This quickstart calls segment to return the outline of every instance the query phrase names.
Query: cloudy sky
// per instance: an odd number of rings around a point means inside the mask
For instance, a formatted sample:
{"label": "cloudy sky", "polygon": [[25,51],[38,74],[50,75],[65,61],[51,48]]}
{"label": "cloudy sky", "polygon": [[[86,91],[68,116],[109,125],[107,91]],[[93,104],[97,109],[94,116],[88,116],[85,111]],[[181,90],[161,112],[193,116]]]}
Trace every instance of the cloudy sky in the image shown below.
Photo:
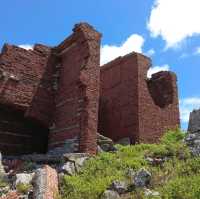
{"label": "cloudy sky", "polygon": [[182,127],[186,130],[189,114],[192,109],[200,107],[200,10],[200,0],[61,0],[57,1],[53,0],[0,0],[0,48],[5,43],[11,43],[26,48],[30,48],[35,43],[41,43],[53,46],[57,44],[70,34],[74,24],[83,21],[88,22],[103,34],[101,54],[101,63],[103,64],[113,59],[118,56],[127,54],[132,51],[141,52],[151,57],[153,61],[153,68],[149,71],[149,75],[160,70],[171,70],[175,72],[178,77],[181,117]]}

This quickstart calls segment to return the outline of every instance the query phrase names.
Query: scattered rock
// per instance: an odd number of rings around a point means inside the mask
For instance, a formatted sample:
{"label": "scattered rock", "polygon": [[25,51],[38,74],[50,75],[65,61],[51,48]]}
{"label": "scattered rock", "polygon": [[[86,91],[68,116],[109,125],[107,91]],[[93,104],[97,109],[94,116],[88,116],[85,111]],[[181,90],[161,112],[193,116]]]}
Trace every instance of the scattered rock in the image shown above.
{"label": "scattered rock", "polygon": [[103,151],[108,152],[112,151],[116,151],[117,150],[114,146],[114,144],[112,140],[112,139],[106,137],[98,133],[97,136],[97,143]]}
{"label": "scattered rock", "polygon": [[102,148],[98,145],[97,148],[97,153],[101,153],[104,152]]}
{"label": "scattered rock", "polygon": [[188,130],[190,133],[194,133],[198,131],[200,131],[200,109],[198,110],[194,110],[190,113],[190,117],[189,121]]}
{"label": "scattered rock", "polygon": [[7,194],[5,194],[7,195],[1,198],[2,199],[19,199],[19,195],[16,191],[12,191]]}
{"label": "scattered rock", "polygon": [[126,146],[126,145],[130,145],[131,143],[131,142],[129,137],[124,137],[126,138],[123,138],[117,141],[116,144],[120,144]]}
{"label": "scattered rock", "polygon": [[190,117],[189,121],[188,132],[185,139],[186,144],[188,145],[190,149],[192,154],[195,156],[200,156],[200,109],[198,110],[194,110],[194,111],[190,113]]}
{"label": "scattered rock", "polygon": [[166,160],[165,158],[154,158],[148,157],[146,158],[145,158],[148,163],[154,166],[162,166],[163,164]]}
{"label": "scattered rock", "polygon": [[110,189],[117,192],[117,193],[122,194],[126,193],[127,189],[127,184],[123,181],[113,181],[110,187]]}
{"label": "scattered rock", "polygon": [[19,184],[31,184],[32,182],[33,176],[34,178],[34,173],[18,173],[20,174],[16,174],[16,178],[15,185],[16,186]]}
{"label": "scattered rock", "polygon": [[146,195],[144,196],[151,196],[156,197],[157,196],[158,197],[160,195],[159,192],[158,192],[145,188],[144,194]]}
{"label": "scattered rock", "polygon": [[40,164],[53,164],[60,163],[63,159],[63,155],[47,154],[32,154],[28,155],[24,155],[20,157],[21,160],[29,162],[32,162]]}
{"label": "scattered rock", "polygon": [[74,153],[78,152],[79,148],[79,139],[76,135],[76,137],[72,139],[68,139],[66,140],[64,145],[61,147],[57,147],[52,150],[49,151],[48,154],[55,155],[61,155],[67,153]]}
{"label": "scattered rock", "polygon": [[151,173],[145,169],[141,168],[143,169],[141,169],[138,171],[136,173],[134,177],[134,183],[136,187],[143,187],[147,186],[150,182],[151,178]]}
{"label": "scattered rock", "polygon": [[120,198],[119,194],[115,191],[110,190],[106,190],[103,194],[101,198],[102,199],[120,199]]}
{"label": "scattered rock", "polygon": [[56,170],[47,165],[46,165],[42,168],[37,170],[33,181],[34,192],[33,193],[33,198],[40,199],[40,198],[45,199],[54,199],[55,196],[58,192],[58,176]]}
{"label": "scattered rock", "polygon": [[68,162],[64,163],[59,169],[59,172],[61,172],[65,174],[71,175],[75,174],[76,170],[75,163],[73,162]]}
{"label": "scattered rock", "polygon": [[66,162],[70,162],[74,164],[75,168],[75,171],[78,172],[79,172],[83,165],[84,165],[85,161],[89,159],[91,156],[90,154],[84,153],[67,153],[69,154],[64,154],[63,157]]}
{"label": "scattered rock", "polygon": [[5,195],[10,191],[10,187],[8,186],[4,186],[6,187],[0,187],[0,197],[4,196]]}
{"label": "scattered rock", "polygon": [[129,168],[126,173],[127,177],[132,181],[134,180],[135,172],[134,170]]}
{"label": "scattered rock", "polygon": [[0,151],[0,176],[5,175],[4,166],[3,168],[2,159],[2,155]]}

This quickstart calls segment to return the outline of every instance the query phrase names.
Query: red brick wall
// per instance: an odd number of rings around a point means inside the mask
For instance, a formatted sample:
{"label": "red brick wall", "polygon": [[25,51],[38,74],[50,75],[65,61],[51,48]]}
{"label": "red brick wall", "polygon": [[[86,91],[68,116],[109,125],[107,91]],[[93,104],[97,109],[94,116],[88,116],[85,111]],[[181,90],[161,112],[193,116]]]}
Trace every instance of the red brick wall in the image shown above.
{"label": "red brick wall", "polygon": [[66,141],[66,140],[78,137],[80,141],[79,146],[79,150],[82,152],[96,153],[96,138],[98,115],[99,87],[99,72],[100,44],[100,34],[87,24],[80,24],[75,26],[73,34],[53,50],[53,52],[58,58],[56,74],[58,76],[54,83],[56,88],[55,95],[55,109],[50,133],[49,144],[50,149],[57,147],[64,146]]}
{"label": "red brick wall", "polygon": [[115,60],[101,67],[100,80],[100,100],[99,123],[99,133],[109,137],[116,141],[124,137],[130,137],[133,143],[136,140],[138,131],[138,86],[138,81],[137,55],[134,53]]}
{"label": "red brick wall", "polygon": [[179,119],[178,98],[175,74],[170,72],[161,72],[156,74],[149,81],[147,78],[147,72],[151,64],[151,60],[141,54],[133,53],[120,58],[119,58],[101,67],[101,72],[100,77],[101,81],[100,90],[100,100],[99,123],[99,132],[111,138],[116,141],[124,137],[130,137],[133,142],[156,142],[166,130],[179,126]]}
{"label": "red brick wall", "polygon": [[180,122],[179,119],[178,96],[177,86],[176,81],[177,81],[175,73],[164,71],[166,72],[160,72],[152,76],[153,77],[149,80],[146,79],[148,69],[151,65],[151,61],[146,57],[139,54],[138,55],[139,81],[138,84],[139,88],[139,113],[138,111],[139,119],[139,138],[141,142],[157,142],[164,132],[169,129],[173,129],[179,126]]}
{"label": "red brick wall", "polygon": [[[14,154],[38,152],[45,152],[47,148],[48,129],[44,127],[44,124],[48,123],[47,119],[43,117],[50,115],[46,112],[40,114],[41,107],[44,108],[50,98],[49,95],[40,94],[39,101],[43,102],[34,107],[35,114],[33,114],[32,104],[35,104],[38,98],[38,90],[40,82],[46,68],[50,53],[50,48],[40,45],[35,45],[33,50],[27,50],[11,45],[5,45],[0,56],[0,111],[0,150],[5,154]],[[50,107],[47,108],[51,111]]]}
{"label": "red brick wall", "polygon": [[54,100],[54,92],[52,84],[54,71],[55,71],[54,67],[56,61],[54,57],[49,55],[48,59],[46,63],[45,70],[36,90],[35,91],[33,98],[30,105],[25,114],[25,117],[31,119],[37,120],[40,124],[41,123],[48,128],[49,128],[54,110],[55,105]]}
{"label": "red brick wall", "polygon": [[[36,45],[33,50],[26,50],[15,46],[5,45],[0,56],[0,84],[0,93],[1,91],[0,105],[11,107],[10,113],[21,114],[19,122],[15,115],[9,120],[11,126],[16,121],[22,126],[27,124],[28,120],[35,124],[29,128],[21,128],[20,132],[16,128],[17,132],[13,129],[1,129],[0,123],[0,137],[2,137],[1,145],[6,144],[11,146],[16,144],[20,145],[24,142],[25,138],[18,141],[18,137],[30,137],[29,141],[25,143],[24,147],[13,148],[22,153],[27,152],[35,152],[35,148],[31,146],[29,151],[26,147],[34,145],[36,147],[34,140],[38,140],[38,150],[43,151],[40,147],[40,140],[44,147],[48,140],[49,142],[49,150],[64,145],[66,140],[77,137],[79,141],[79,151],[91,153],[96,153],[96,139],[98,115],[99,91],[99,77],[100,71],[99,67],[100,51],[100,39],[101,35],[97,32],[88,24],[83,23],[75,26],[74,33],[58,46],[52,49],[41,45]],[[9,139],[4,136],[6,130],[10,130]],[[48,129],[50,129],[49,140],[47,138],[48,134]],[[3,120],[3,115],[0,119]],[[28,136],[25,135],[27,132]]]}
{"label": "red brick wall", "polygon": [[9,45],[4,45],[0,59],[0,103],[11,106],[16,109],[25,110],[29,107],[37,88],[41,78],[45,70],[45,68],[48,58],[49,49],[41,45],[36,45],[34,50],[26,50],[15,46]]}
{"label": "red brick wall", "polygon": [[[178,97],[175,74],[170,72],[161,72],[154,75],[151,79],[147,79],[146,75],[151,63],[149,59],[141,54],[133,53],[117,59],[99,68],[100,48],[100,39],[101,35],[97,32],[88,24],[82,23],[75,26],[72,35],[55,48],[50,48],[40,45],[35,45],[34,50],[25,50],[15,46],[5,45],[0,56],[0,103],[1,107],[0,120],[0,150],[4,152],[9,145],[11,147],[8,153],[25,153],[39,151],[45,151],[47,141],[49,141],[48,148],[53,149],[59,147],[63,147],[69,139],[77,138],[79,142],[79,152],[96,153],[97,125],[98,123],[98,131],[116,141],[124,137],[130,137],[133,143],[137,141],[152,142],[157,141],[163,132],[169,128],[175,128],[179,123]],[[99,91],[100,94],[99,123],[98,119]],[[47,138],[49,129],[50,129],[49,138]]]}

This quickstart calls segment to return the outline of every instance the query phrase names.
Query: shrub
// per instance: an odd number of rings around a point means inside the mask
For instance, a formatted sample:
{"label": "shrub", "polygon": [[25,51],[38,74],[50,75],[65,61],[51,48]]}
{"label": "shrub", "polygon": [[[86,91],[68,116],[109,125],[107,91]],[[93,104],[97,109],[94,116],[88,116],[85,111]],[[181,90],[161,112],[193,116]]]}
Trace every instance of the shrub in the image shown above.
{"label": "shrub", "polygon": [[110,185],[113,180],[122,179],[123,175],[122,169],[120,169],[122,165],[120,160],[116,157],[116,154],[108,153],[103,153],[98,156],[87,161],[85,165],[78,175],[70,176],[65,175],[61,184],[61,188],[62,198],[69,199],[67,198],[80,199],[97,199],[102,192],[106,190],[106,188]]}
{"label": "shrub", "polygon": [[[109,187],[113,180],[126,180],[128,183],[127,170],[131,168],[135,171],[143,167],[147,168],[152,174],[152,179],[149,188],[154,190],[158,190],[161,194],[161,198],[167,199],[195,199],[195,191],[199,194],[198,187],[194,183],[199,183],[200,177],[197,176],[200,175],[200,158],[195,159],[191,157],[188,147],[183,143],[184,134],[178,129],[175,131],[168,131],[161,139],[159,144],[139,144],[128,146],[116,145],[117,149],[118,149],[116,153],[102,153],[88,160],[79,173],[73,176],[64,176],[61,185],[61,194],[60,198],[65,199],[99,199],[102,193]],[[153,166],[145,160],[145,156],[152,157],[162,157],[160,158],[168,157],[166,161],[160,166]],[[129,193],[131,198],[139,198],[143,199],[150,198],[156,198],[154,197],[148,197],[144,195],[144,189],[136,189]],[[185,189],[184,193],[182,198],[178,195],[181,189]],[[189,188],[196,190],[190,194],[188,194]],[[186,182],[189,178],[190,185]],[[162,188],[166,186],[168,188]]]}
{"label": "shrub", "polygon": [[182,142],[185,136],[185,134],[178,128],[175,130],[170,130],[166,132],[160,140],[161,142],[161,144],[165,144],[166,145],[171,144],[169,145],[178,143]]}
{"label": "shrub", "polygon": [[16,188],[19,193],[23,194],[27,194],[32,187],[30,184],[28,184],[20,183],[16,185]]}
{"label": "shrub", "polygon": [[200,199],[200,185],[199,187],[200,181],[200,175],[195,176],[179,177],[178,177],[170,181],[164,186],[159,190],[162,198],[165,199]]}

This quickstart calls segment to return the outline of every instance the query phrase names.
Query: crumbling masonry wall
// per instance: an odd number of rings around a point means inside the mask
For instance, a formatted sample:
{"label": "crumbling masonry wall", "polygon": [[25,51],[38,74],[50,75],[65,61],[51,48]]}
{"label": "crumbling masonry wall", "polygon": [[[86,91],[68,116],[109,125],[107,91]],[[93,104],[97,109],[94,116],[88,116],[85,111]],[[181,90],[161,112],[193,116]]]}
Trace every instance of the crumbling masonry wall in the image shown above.
{"label": "crumbling masonry wall", "polygon": [[95,154],[97,149],[97,131],[102,134],[111,138],[115,141],[125,137],[129,137],[132,143],[141,142],[157,142],[161,135],[168,129],[176,128],[180,123],[179,119],[178,98],[176,81],[176,75],[171,72],[160,72],[153,75],[151,79],[147,79],[147,72],[151,64],[151,60],[141,54],[133,53],[120,57],[105,65],[100,68],[100,43],[101,35],[88,24],[84,23],[80,23],[75,26],[71,35],[60,44],[53,48],[38,44],[34,46],[33,50],[27,50],[8,44],[4,45],[0,58],[0,150],[5,154],[11,155],[38,152],[48,152],[52,153],[63,152],[84,152]]}
{"label": "crumbling masonry wall", "polygon": [[[51,151],[58,148],[68,152],[81,152],[96,153],[97,148],[96,143],[98,116],[99,90],[99,77],[100,71],[99,67],[100,49],[100,41],[101,35],[97,32],[89,25],[84,22],[75,26],[73,34],[55,48],[51,48],[41,45],[35,45],[33,50],[26,50],[15,46],[5,45],[0,56],[0,104],[2,108],[0,115],[0,150],[5,154],[12,154],[40,152],[46,152],[47,148]],[[76,146],[69,146],[71,139],[76,141],[70,145],[76,144]],[[10,150],[6,149],[9,145]]]}
{"label": "crumbling masonry wall", "polygon": [[116,141],[124,137],[130,137],[133,143],[134,143],[138,136],[138,107],[138,78],[137,55],[133,54],[124,57],[120,57],[113,61],[101,67],[100,74],[100,91],[99,124],[99,132],[106,136],[111,138]]}
{"label": "crumbling masonry wall", "polygon": [[133,143],[138,142],[157,142],[161,136],[166,130],[178,127],[180,122],[179,119],[178,98],[177,93],[176,78],[175,74],[171,72],[161,72],[153,75],[152,79],[147,79],[147,72],[151,64],[151,60],[143,55],[136,53],[132,53],[130,54],[119,58],[101,67],[100,78],[100,97],[99,120],[99,132],[115,140],[116,141],[122,138],[129,137]]}
{"label": "crumbling masonry wall", "polygon": [[48,58],[49,54],[49,49],[41,45],[35,45],[34,50],[27,50],[11,45],[5,44],[2,51],[0,55],[0,116],[0,151],[4,152],[8,154],[29,153],[34,151],[37,152],[45,152],[45,143],[47,146],[47,141],[48,137],[46,128],[44,128],[42,124],[33,119],[30,120],[25,116],[31,105],[34,96],[37,90],[40,81],[43,75]]}
{"label": "crumbling masonry wall", "polygon": [[98,113],[99,91],[99,80],[100,70],[99,66],[100,50],[100,37],[102,36],[87,24],[81,24],[75,26],[73,34],[63,42],[55,48],[54,47],[53,52],[57,58],[56,69],[54,82],[55,94],[55,107],[54,114],[49,137],[49,147],[50,149],[63,146],[69,149],[69,140],[78,140],[78,145],[74,150],[96,154],[97,144],[96,146],[97,132]]}
{"label": "crumbling masonry wall", "polygon": [[153,75],[151,79],[147,79],[147,72],[151,66],[151,60],[148,58],[138,53],[138,58],[137,60],[139,72],[138,78],[139,77],[138,87],[139,93],[138,99],[139,105],[138,118],[139,116],[139,140],[142,142],[147,142],[149,143],[154,142],[158,142],[160,137],[169,129],[174,129],[180,126],[178,98],[177,79],[175,73],[166,71],[159,72]]}

